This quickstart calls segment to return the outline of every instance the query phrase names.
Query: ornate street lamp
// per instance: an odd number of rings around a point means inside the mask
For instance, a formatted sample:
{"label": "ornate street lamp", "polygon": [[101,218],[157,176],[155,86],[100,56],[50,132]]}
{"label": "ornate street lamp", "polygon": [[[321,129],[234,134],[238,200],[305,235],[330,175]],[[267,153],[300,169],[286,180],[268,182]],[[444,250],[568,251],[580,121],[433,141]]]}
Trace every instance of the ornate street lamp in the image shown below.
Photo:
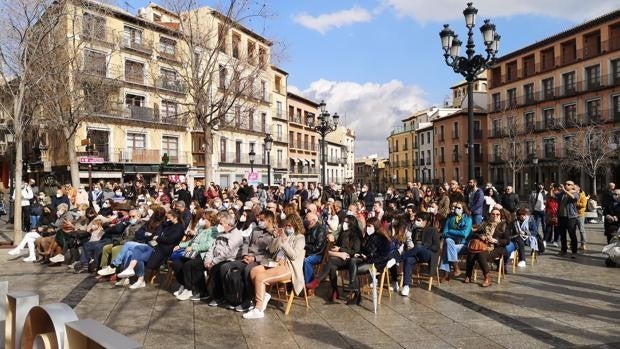
{"label": "ornate street lamp", "polygon": [[338,126],[339,116],[337,113],[331,114],[326,110],[326,104],[324,100],[322,100],[318,107],[318,123],[314,126],[314,121],[312,116],[308,115],[306,122],[311,127],[321,136],[321,183],[324,187],[326,184],[326,164],[327,160],[326,155],[326,144],[325,139],[326,135],[336,130]]}
{"label": "ornate street lamp", "polygon": [[475,79],[480,74],[493,66],[499,47],[500,36],[495,32],[495,26],[487,18],[480,28],[486,48],[486,57],[480,54],[476,54],[473,36],[473,29],[475,26],[477,9],[473,7],[470,1],[463,12],[468,33],[468,38],[466,46],[466,51],[467,57],[463,57],[459,55],[460,48],[462,44],[457,35],[450,29],[448,24],[444,24],[443,30],[439,33],[444,54],[445,61],[448,66],[452,67],[454,72],[462,75],[467,82],[468,140],[468,171],[469,179],[474,178],[474,116],[473,85]]}
{"label": "ornate street lamp", "polygon": [[270,134],[269,135],[268,133],[264,139],[264,148],[267,156],[268,174],[268,188],[272,187],[271,186],[271,172],[270,153],[272,148],[273,140],[273,139]]}
{"label": "ornate street lamp", "polygon": [[251,167],[251,172],[253,172],[253,166],[255,159],[256,152],[255,154],[254,149],[251,149],[248,155],[249,155],[249,159]]}

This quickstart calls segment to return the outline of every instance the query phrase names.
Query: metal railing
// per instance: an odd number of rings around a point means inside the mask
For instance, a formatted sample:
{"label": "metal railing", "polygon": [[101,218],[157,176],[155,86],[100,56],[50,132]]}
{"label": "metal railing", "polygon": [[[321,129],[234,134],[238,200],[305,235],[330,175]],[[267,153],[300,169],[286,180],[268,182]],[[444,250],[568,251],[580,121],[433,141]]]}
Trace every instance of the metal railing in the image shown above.
{"label": "metal railing", "polygon": [[160,76],[160,78],[156,80],[156,84],[157,88],[169,91],[180,93],[186,93],[187,89],[184,83],[177,79],[177,80],[162,78]]}
{"label": "metal railing", "polygon": [[118,33],[106,27],[101,28],[96,26],[90,27],[86,26],[82,28],[81,39],[85,41],[100,42],[109,44],[113,44],[117,41]]}
{"label": "metal railing", "polygon": [[[229,164],[243,164],[250,165],[250,161],[249,154],[246,152],[239,153],[233,152],[227,152],[225,153],[220,153],[219,162]],[[267,159],[260,154],[256,152],[254,161],[254,165],[261,165],[267,163]]]}
{"label": "metal railing", "polygon": [[153,51],[153,46],[151,41],[147,39],[143,38],[140,40],[133,40],[121,34],[120,40],[120,44],[122,48],[130,49],[134,51],[151,55]]}

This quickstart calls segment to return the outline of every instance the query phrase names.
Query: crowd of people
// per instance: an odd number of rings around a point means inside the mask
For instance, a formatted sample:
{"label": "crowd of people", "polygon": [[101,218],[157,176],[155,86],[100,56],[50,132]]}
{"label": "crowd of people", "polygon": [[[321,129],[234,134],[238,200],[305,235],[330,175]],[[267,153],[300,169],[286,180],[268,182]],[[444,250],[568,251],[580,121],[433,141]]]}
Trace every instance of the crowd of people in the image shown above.
{"label": "crowd of people", "polygon": [[[560,184],[540,185],[526,198],[519,198],[510,185],[500,192],[489,183],[482,189],[474,179],[462,186],[456,181],[434,186],[410,183],[401,192],[390,186],[385,193],[372,193],[365,184],[359,188],[352,184],[318,186],[292,182],[275,188],[249,185],[245,179],[229,188],[197,182],[191,192],[185,182],[147,187],[140,179],[123,185],[100,182],[91,188],[58,186],[53,197],[37,189],[32,180],[22,184],[24,221],[27,234],[9,254],[18,257],[27,246],[28,256],[22,260],[52,266],[64,265],[75,273],[90,273],[98,279],[134,289],[142,288],[165,267],[172,268],[178,286],[173,295],[179,300],[208,301],[210,306],[223,306],[244,313],[243,318],[261,318],[271,298],[266,289],[277,282],[287,282],[296,294],[317,289],[329,277],[328,300],[360,303],[360,277],[373,267],[380,272],[387,268],[393,281],[391,288],[407,297],[413,284],[412,276],[417,263],[428,263],[431,271],[438,270],[444,281],[461,277],[464,283],[473,283],[472,274],[477,263],[483,275],[482,287],[492,286],[491,269],[501,259],[517,258],[519,268],[528,266],[526,248],[543,254],[548,244],[556,244],[560,255],[575,258],[579,250],[587,248],[585,213],[596,209],[599,201],[586,195],[572,180]],[[607,238],[620,226],[620,190],[611,182],[600,199]],[[338,288],[338,270],[348,270],[346,288]],[[465,263],[465,272],[461,270],[460,261]]]}

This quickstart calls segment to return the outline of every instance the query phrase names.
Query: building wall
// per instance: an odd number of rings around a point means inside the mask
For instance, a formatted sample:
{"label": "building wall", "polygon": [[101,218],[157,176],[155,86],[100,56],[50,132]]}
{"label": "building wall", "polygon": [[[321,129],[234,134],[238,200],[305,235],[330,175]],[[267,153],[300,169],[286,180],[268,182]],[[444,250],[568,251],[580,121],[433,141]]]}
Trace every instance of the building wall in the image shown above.
{"label": "building wall", "polygon": [[[502,143],[503,134],[498,131],[507,126],[510,118],[520,125],[527,125],[529,135],[535,146],[530,158],[538,158],[538,163],[529,160],[522,172],[517,176],[516,187],[519,192],[524,193],[531,189],[534,182],[555,182],[570,179],[583,184],[586,191],[592,191],[590,180],[582,173],[563,171],[560,166],[561,160],[565,155],[564,136],[571,133],[572,118],[581,123],[597,123],[606,128],[619,129],[620,113],[620,10],[597,19],[580,25],[535,44],[523,48],[502,58],[490,73],[489,106],[489,127],[493,133],[490,148]],[[512,174],[505,164],[498,161],[491,166],[491,180],[507,184],[512,182]],[[609,176],[600,175],[599,186],[606,181],[619,177],[617,165]],[[552,142],[555,147],[544,147]]]}
{"label": "building wall", "polygon": [[433,173],[433,160],[434,154],[433,143],[434,139],[433,134],[432,123],[430,126],[416,131],[417,145],[416,151],[417,155],[415,156],[418,162],[414,163],[415,169],[415,181],[423,183],[431,183],[434,178]]}
{"label": "building wall", "polygon": [[[289,145],[289,177],[293,182],[316,183],[320,181],[319,140],[319,136],[310,125],[316,123],[316,115],[318,103],[305,99],[288,91],[287,98],[288,115]],[[308,117],[313,121],[308,124]]]}
{"label": "building wall", "polygon": [[[336,183],[341,184],[347,182],[352,182],[354,177],[355,145],[355,131],[342,125],[340,125],[332,132],[327,135],[326,138],[328,146],[327,154],[328,158],[328,182],[330,177],[337,179]],[[334,173],[338,172],[338,175],[331,176],[332,169]],[[336,171],[336,167],[339,167],[338,171]]]}
{"label": "building wall", "polygon": [[271,157],[272,166],[274,170],[274,183],[281,183],[288,176],[289,162],[288,142],[289,133],[287,113],[287,84],[288,74],[280,69],[273,67],[272,98],[273,98],[272,107],[272,114],[273,126],[272,133],[273,143]]}

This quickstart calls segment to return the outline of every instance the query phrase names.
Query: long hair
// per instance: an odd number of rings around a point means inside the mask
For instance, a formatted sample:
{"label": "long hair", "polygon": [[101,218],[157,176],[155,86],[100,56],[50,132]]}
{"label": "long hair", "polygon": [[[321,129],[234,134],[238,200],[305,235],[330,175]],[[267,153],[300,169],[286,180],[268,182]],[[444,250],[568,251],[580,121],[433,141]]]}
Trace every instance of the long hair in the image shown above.
{"label": "long hair", "polygon": [[305,233],[305,229],[302,221],[299,215],[293,214],[288,214],[283,222],[283,226],[284,226],[288,224],[292,226],[296,234],[300,234],[304,235]]}

